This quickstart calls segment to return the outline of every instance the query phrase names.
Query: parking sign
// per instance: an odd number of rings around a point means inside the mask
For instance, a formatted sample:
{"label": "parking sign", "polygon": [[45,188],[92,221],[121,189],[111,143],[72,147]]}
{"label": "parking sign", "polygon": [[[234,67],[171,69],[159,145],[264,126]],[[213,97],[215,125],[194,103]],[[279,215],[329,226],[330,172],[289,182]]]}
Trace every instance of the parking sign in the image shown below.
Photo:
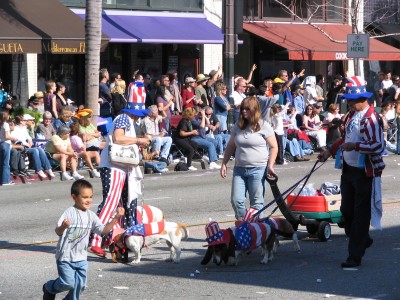
{"label": "parking sign", "polygon": [[368,34],[348,34],[347,37],[347,58],[368,58],[369,56],[369,39],[370,39]]}

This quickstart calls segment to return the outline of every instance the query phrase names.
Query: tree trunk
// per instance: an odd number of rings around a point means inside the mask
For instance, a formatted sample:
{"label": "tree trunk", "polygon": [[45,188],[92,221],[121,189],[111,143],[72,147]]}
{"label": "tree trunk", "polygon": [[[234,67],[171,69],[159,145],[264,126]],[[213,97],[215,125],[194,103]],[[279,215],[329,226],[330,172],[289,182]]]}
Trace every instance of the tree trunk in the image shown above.
{"label": "tree trunk", "polygon": [[102,0],[87,0],[86,3],[85,35],[86,43],[85,66],[85,97],[84,102],[86,103],[87,107],[93,110],[93,115],[98,117],[99,113],[98,96],[99,98],[99,80],[100,58],[101,38],[102,32],[101,28],[102,18]]}

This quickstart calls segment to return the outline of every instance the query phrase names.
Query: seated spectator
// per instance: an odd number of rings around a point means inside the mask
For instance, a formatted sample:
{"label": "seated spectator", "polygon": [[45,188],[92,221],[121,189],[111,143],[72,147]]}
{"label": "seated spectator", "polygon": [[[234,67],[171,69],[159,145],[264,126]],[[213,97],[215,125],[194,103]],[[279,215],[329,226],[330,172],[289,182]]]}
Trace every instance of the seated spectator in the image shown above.
{"label": "seated spectator", "polygon": [[317,95],[316,86],[316,76],[307,76],[304,80],[302,84],[302,85],[305,89],[303,96],[304,96],[304,100],[306,105],[311,105],[324,101],[324,97],[320,96]]}
{"label": "seated spectator", "polygon": [[151,140],[151,151],[156,155],[153,157],[168,164],[168,157],[172,143],[172,138],[169,136],[167,136],[167,132],[164,130],[160,132],[160,125],[163,117],[159,116],[158,109],[156,105],[151,105],[149,108],[151,113],[142,120],[142,130],[144,135],[148,136]]}
{"label": "seated spectator", "polygon": [[305,161],[309,161],[309,159],[305,157],[305,154],[312,154],[311,145],[308,143],[300,143],[298,139],[297,134],[300,130],[297,126],[296,118],[297,112],[294,106],[289,106],[287,113],[284,120],[285,135],[283,145],[284,143],[284,149],[289,152],[294,159],[294,162]]}
{"label": "seated spectator", "polygon": [[206,132],[205,127],[205,111],[203,108],[195,107],[194,109],[196,117],[191,121],[193,128],[198,131],[198,134],[192,136],[192,140],[201,148],[207,151],[208,155],[208,158],[205,158],[208,160],[210,169],[219,169],[222,167],[216,163],[218,159],[216,150],[218,146],[217,140],[207,137],[205,133]]}
{"label": "seated spectator", "polygon": [[65,107],[61,109],[59,116],[59,118],[54,121],[53,126],[56,131],[62,126],[66,127],[70,128],[69,127],[73,122],[72,118],[72,114],[70,110],[67,108]]}
{"label": "seated spectator", "polygon": [[305,111],[303,117],[303,126],[308,136],[315,138],[317,141],[317,145],[320,150],[324,150],[326,147],[326,132],[322,127],[322,123],[320,120],[319,116],[318,111],[322,105],[315,104],[315,110],[313,105],[310,104],[306,106]]}
{"label": "seated spectator", "polygon": [[104,149],[105,143],[100,132],[97,129],[92,123],[92,116],[93,110],[85,108],[79,111],[76,116],[79,121],[79,134],[82,140],[86,142],[86,151],[93,151],[97,152],[100,150]]}
{"label": "seated spectator", "polygon": [[70,135],[71,146],[74,152],[76,152],[78,157],[83,159],[90,170],[89,171],[91,177],[100,178],[100,174],[94,167],[91,160],[95,160],[98,167],[100,164],[100,155],[98,151],[87,151],[86,146],[86,142],[82,140],[79,136],[79,123],[75,122],[70,125],[71,130]]}
{"label": "seated spectator", "polygon": [[[18,141],[14,141],[11,143],[10,160],[10,172],[12,176],[17,177],[19,176],[24,177],[30,175],[25,172],[26,166],[25,159],[22,154],[22,150],[23,151],[25,147],[20,143],[15,143]],[[9,120],[8,122],[10,129],[10,134],[12,137],[12,133],[14,130],[15,126],[14,122]]]}
{"label": "seated spectator", "polygon": [[29,135],[32,139],[35,138],[35,130],[36,124],[35,119],[32,115],[28,114],[24,114],[23,117],[24,121],[26,122],[25,125],[27,131]]}
{"label": "seated spectator", "polygon": [[[57,134],[52,137],[50,141],[48,141],[46,145],[46,149],[49,153],[52,158],[60,162],[60,168],[62,172],[61,176],[61,180],[83,179],[85,177],[80,175],[77,171],[77,161],[78,155],[73,151],[69,137],[70,132],[70,128],[64,126],[60,126],[57,131]],[[72,171],[72,178],[67,172],[67,162],[70,166]]]}
{"label": "seated spectator", "polygon": [[157,161],[155,158],[155,153],[151,151],[151,145],[150,145],[146,147],[139,147],[140,152],[141,156],[141,161],[143,164],[145,174],[154,173],[164,173],[169,171],[167,167],[167,163],[163,161]]}
{"label": "seated spectator", "polygon": [[213,114],[213,110],[210,106],[206,106],[205,109],[205,133],[207,137],[215,139],[217,142],[217,153],[219,154],[219,158],[223,160],[223,154],[229,142],[230,138],[230,134],[224,133],[225,132],[220,130],[220,122],[215,114]]}
{"label": "seated spectator", "polygon": [[52,136],[56,134],[56,130],[54,128],[52,124],[52,117],[51,112],[47,111],[45,112],[44,112],[42,117],[42,121],[37,127],[35,131],[35,137],[38,139],[43,139],[47,141],[49,141],[52,137]]}
{"label": "seated spectator", "polygon": [[195,114],[193,108],[185,108],[182,114],[182,118],[177,127],[176,133],[173,135],[173,139],[176,145],[180,148],[182,148],[187,158],[187,162],[188,169],[193,171],[198,169],[192,166],[192,160],[198,146],[191,138],[199,134],[198,130],[194,130],[191,122],[194,118]]}
{"label": "seated spectator", "polygon": [[35,172],[42,178],[47,178],[47,177],[43,170],[45,170],[48,175],[52,178],[56,177],[52,170],[51,165],[43,149],[38,147],[33,147],[32,139],[28,132],[26,125],[26,119],[25,115],[23,116],[16,116],[14,120],[15,122],[15,127],[11,135],[18,139],[17,143],[20,143],[24,147],[24,151],[29,155],[32,160]]}

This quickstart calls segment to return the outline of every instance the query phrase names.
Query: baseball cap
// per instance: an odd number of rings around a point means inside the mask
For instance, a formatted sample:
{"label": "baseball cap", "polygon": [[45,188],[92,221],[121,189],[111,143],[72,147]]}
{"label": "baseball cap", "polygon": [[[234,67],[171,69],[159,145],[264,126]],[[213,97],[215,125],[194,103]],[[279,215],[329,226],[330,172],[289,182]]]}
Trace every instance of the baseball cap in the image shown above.
{"label": "baseball cap", "polygon": [[30,120],[35,120],[35,118],[29,114],[24,114],[23,116],[23,120],[29,121]]}

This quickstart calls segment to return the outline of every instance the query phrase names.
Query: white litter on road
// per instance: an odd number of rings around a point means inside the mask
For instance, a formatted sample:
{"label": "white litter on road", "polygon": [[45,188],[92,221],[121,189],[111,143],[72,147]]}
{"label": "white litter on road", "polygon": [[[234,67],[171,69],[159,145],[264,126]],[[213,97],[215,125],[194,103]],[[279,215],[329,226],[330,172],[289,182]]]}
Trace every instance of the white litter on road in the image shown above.
{"label": "white litter on road", "polygon": [[129,288],[130,287],[122,286],[116,286],[112,288],[122,290],[128,290]]}

